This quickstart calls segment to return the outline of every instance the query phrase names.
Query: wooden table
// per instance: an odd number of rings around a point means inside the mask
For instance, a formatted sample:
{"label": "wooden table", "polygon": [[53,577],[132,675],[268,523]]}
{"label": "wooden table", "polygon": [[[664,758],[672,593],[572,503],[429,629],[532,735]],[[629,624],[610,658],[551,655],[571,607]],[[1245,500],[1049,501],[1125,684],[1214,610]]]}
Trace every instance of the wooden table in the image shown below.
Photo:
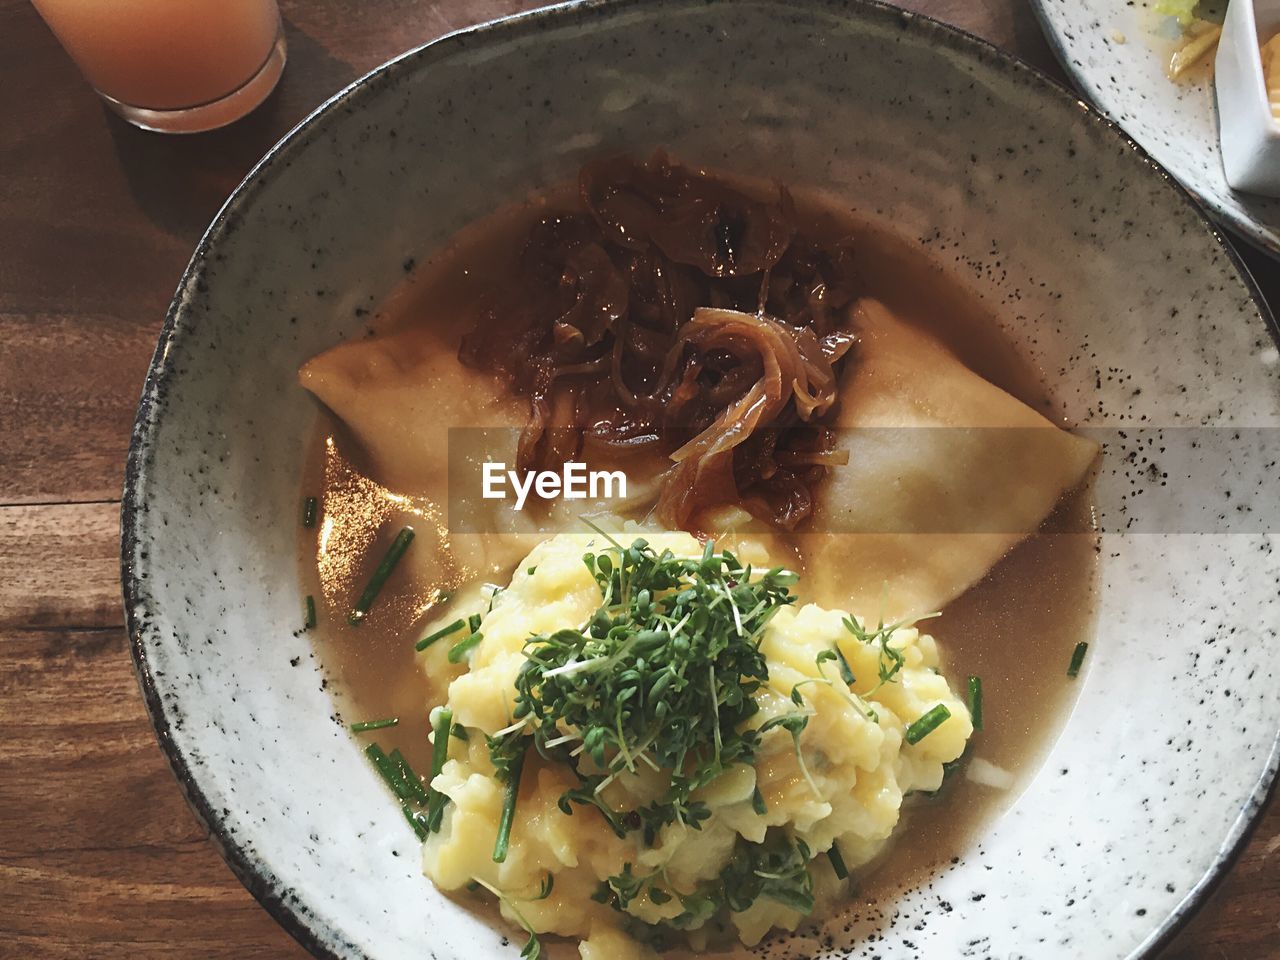
{"label": "wooden table", "polygon": [[[26,0],[0,1],[0,468],[0,958],[302,958],[304,953],[241,888],[189,812],[152,735],[129,660],[118,587],[118,500],[134,408],[169,298],[198,237],[220,204],[257,158],[296,121],[337,88],[395,53],[454,28],[537,5],[523,0],[283,0],[291,59],[279,90],[256,114],[227,130],[197,137],[171,138],[136,131],[104,112]],[[1244,855],[1213,900],[1165,954],[1165,960],[1280,958],[1280,809],[1274,803]],[[908,4],[984,36],[1061,77],[1024,0],[915,0]],[[1270,296],[1280,295],[1280,268],[1255,254],[1247,257]]]}

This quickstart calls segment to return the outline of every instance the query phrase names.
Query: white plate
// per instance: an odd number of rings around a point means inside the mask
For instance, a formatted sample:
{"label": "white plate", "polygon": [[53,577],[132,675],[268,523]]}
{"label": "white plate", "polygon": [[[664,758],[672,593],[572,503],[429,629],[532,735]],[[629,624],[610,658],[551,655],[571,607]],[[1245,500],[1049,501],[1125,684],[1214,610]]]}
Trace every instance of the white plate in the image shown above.
{"label": "white plate", "polygon": [[1266,252],[1280,258],[1280,200],[1236,192],[1226,182],[1218,139],[1218,121],[1210,70],[1196,69],[1194,81],[1171,81],[1164,72],[1171,46],[1151,34],[1159,19],[1151,10],[1155,0],[1032,0],[1056,54],[1086,97],[1117,123],[1205,205],[1223,223]]}

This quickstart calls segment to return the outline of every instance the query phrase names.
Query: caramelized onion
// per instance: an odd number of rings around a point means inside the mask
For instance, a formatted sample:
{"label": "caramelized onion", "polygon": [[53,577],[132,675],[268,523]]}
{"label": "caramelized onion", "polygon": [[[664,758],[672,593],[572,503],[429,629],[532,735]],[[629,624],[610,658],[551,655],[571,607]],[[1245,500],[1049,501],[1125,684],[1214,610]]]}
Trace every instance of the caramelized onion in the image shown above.
{"label": "caramelized onion", "polygon": [[497,291],[485,323],[463,336],[460,360],[500,376],[531,405],[518,450],[520,467],[554,469],[581,452],[585,442],[619,450],[661,450],[673,463],[661,481],[655,514],[667,525],[692,529],[703,508],[731,502],[780,527],[793,528],[812,512],[814,485],[841,462],[822,423],[837,402],[838,366],[856,341],[842,327],[857,290],[853,243],[847,236],[825,243],[797,232],[794,203],[784,187],[752,195],[706,173],[678,166],[660,152],[646,163],[619,156],[587,164],[578,178],[581,209],[544,216],[531,230],[510,288]]}
{"label": "caramelized onion", "polygon": [[[670,454],[676,465],[666,479],[655,511],[659,520],[675,528],[685,527],[700,507],[741,499],[733,473],[733,451],[760,430],[775,423],[794,398],[798,417],[806,422],[828,411],[836,400],[835,373],[822,355],[811,329],[796,330],[768,317],[720,309],[700,308],[681,332],[681,342],[704,354],[720,349],[744,361],[758,358],[760,375],[753,385],[716,417],[715,421]],[[813,342],[808,356],[801,346],[802,339]]]}
{"label": "caramelized onion", "polygon": [[584,166],[580,176],[580,191],[583,203],[609,239],[623,247],[642,251],[652,244],[673,262],[694,266],[711,277],[733,277],[760,273],[776,265],[794,237],[794,209],[788,192],[780,188],[777,203],[761,202],[713,178],[698,175],[671,165],[661,153],[647,165],[638,165],[626,158],[614,158]]}

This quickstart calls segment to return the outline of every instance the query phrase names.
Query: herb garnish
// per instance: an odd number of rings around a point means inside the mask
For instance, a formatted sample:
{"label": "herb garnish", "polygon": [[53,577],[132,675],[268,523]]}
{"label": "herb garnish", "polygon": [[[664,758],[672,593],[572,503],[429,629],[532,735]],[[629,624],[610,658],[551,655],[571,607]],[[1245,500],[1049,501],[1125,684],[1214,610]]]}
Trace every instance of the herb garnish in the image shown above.
{"label": "herb garnish", "polygon": [[448,625],[419,640],[415,645],[415,651],[421,652],[442,638],[464,628],[466,624],[463,620],[459,619]]}
{"label": "herb garnish", "polygon": [[[934,614],[927,617],[901,621],[887,625],[882,620],[874,630],[868,630],[852,617],[845,617],[842,622],[846,629],[859,641],[868,645],[880,645],[880,658],[878,666],[878,682],[867,693],[862,695],[864,699],[872,696],[887,683],[895,682],[898,674],[905,665],[905,658],[901,651],[891,645],[890,641],[898,630],[912,623],[938,615]],[[842,674],[846,679],[846,683],[852,684],[852,672],[837,648],[835,649],[842,666]]]}
{"label": "herb garnish", "polygon": [[833,841],[831,847],[827,850],[828,859],[831,864],[833,871],[839,880],[844,880],[848,878],[849,872],[836,842]]}
{"label": "herb garnish", "polygon": [[464,656],[483,640],[483,634],[476,630],[457,642],[449,650],[447,656],[448,662],[454,664],[460,663]]}
{"label": "herb garnish", "polygon": [[428,830],[434,833],[440,829],[444,810],[449,798],[430,785],[441,772],[448,757],[451,730],[453,726],[453,715],[451,710],[441,707],[432,712],[431,718],[432,728],[432,766],[428,789],[426,824]]}
{"label": "herb garnish", "polygon": [[525,760],[526,753],[522,752],[498,772],[505,784],[504,799],[499,821],[498,831],[492,858],[495,863],[503,863],[507,855],[511,830],[514,820],[514,814],[519,792],[521,776]]}
{"label": "herb garnish", "polygon": [[611,903],[620,911],[625,911],[633,900],[640,896],[645,888],[646,884],[652,884],[656,874],[652,874],[648,876],[637,876],[633,874],[632,864],[629,862],[624,864],[622,872],[609,878],[605,884],[612,895]]}
{"label": "herb garnish", "polygon": [[429,799],[429,795],[421,780],[411,767],[401,752],[398,748],[392,751],[388,758],[395,767],[408,788],[409,796],[421,805],[425,805]]}
{"label": "herb garnish", "polygon": [[720,878],[723,900],[731,911],[740,912],[746,909],[758,898],[765,897],[804,914],[811,912],[814,905],[812,877],[807,869],[812,853],[803,840],[791,837],[784,831],[775,828],[770,830],[762,844],[739,842],[733,857]]}
{"label": "herb garnish", "polygon": [[[639,828],[650,845],[663,825],[680,823],[697,830],[711,811],[691,795],[735,764],[751,764],[761,736],[746,723],[759,710],[754,697],[769,675],[759,645],[765,627],[780,607],[791,603],[796,575],[779,567],[757,576],[728,551],[717,552],[709,542],[699,559],[677,558],[669,549],[658,553],[642,538],[625,547],[603,533],[611,547],[583,557],[601,592],[602,605],[581,629],[531,637],[525,644],[526,661],[516,679],[515,724],[489,741],[491,757],[505,783],[530,744],[545,758],[567,765],[578,777],[579,787],[562,795],[559,807],[568,814],[575,804],[596,807],[619,836]],[[641,766],[673,772],[670,787],[657,802],[634,811],[614,811],[600,795],[622,773]]]}
{"label": "herb garnish", "polygon": [[427,800],[428,794],[421,782],[398,749],[388,756],[377,743],[366,746],[365,753],[401,803],[402,812],[420,841],[425,838],[428,831],[428,822],[422,813],[413,809],[413,805],[421,805]]}
{"label": "herb garnish", "polygon": [[849,664],[842,651],[837,646],[833,648],[839,666],[840,673],[842,680],[851,688],[857,682]]}
{"label": "herb garnish", "polygon": [[392,572],[407,550],[415,535],[413,527],[405,526],[396,537],[372,575],[368,583],[348,616],[348,623],[357,626],[362,623]]}
{"label": "herb garnish", "polygon": [[401,810],[406,820],[414,831],[416,836],[419,841],[425,841],[428,832],[423,822],[421,814],[413,811],[407,803],[401,803]]}
{"label": "herb garnish", "polygon": [[[792,737],[797,764],[805,780],[816,797],[822,800],[822,794],[812,777],[804,760],[799,737],[807,725],[810,714],[803,712],[790,712],[770,719],[760,726],[759,733],[763,734],[777,727],[786,730]],[[791,700],[802,707],[804,702],[797,686],[792,689]]]}
{"label": "herb garnish", "polygon": [[318,499],[314,496],[305,497],[302,514],[302,523],[305,528],[313,528],[317,519],[318,507]]}
{"label": "herb garnish", "polygon": [[944,704],[937,704],[905,728],[904,738],[907,743],[913,745],[917,744],[944,722],[952,716],[949,710]]}
{"label": "herb garnish", "polygon": [[1077,677],[1080,670],[1089,645],[1087,642],[1079,642],[1075,648],[1067,671],[1068,677],[1073,678]]}
{"label": "herb garnish", "polygon": [[[648,847],[669,824],[697,830],[712,813],[694,794],[736,764],[752,765],[765,735],[776,728],[791,734],[800,771],[817,794],[799,742],[813,712],[801,689],[808,684],[826,684],[868,718],[879,722],[867,699],[886,684],[897,682],[907,657],[891,640],[906,622],[867,628],[849,616],[843,625],[858,640],[878,652],[878,677],[865,695],[854,693],[855,674],[836,645],[815,656],[816,675],[801,680],[790,689],[794,709],[760,722],[757,699],[770,677],[760,646],[766,626],[779,609],[796,601],[790,590],[797,575],[778,567],[761,574],[708,542],[699,558],[683,558],[636,538],[628,547],[597,529],[609,545],[582,557],[600,592],[601,606],[579,627],[530,637],[524,644],[525,661],[516,677],[511,724],[486,739],[496,777],[506,788],[492,859],[502,863],[508,853],[522,772],[530,751],[573,772],[579,783],[558,798],[565,815],[582,806],[595,808],[620,838],[637,832]],[[726,912],[742,912],[763,896],[806,915],[814,908],[812,853],[804,841],[782,827],[769,827],[761,844],[738,838],[731,860],[719,876],[687,892],[672,889],[662,868],[641,874],[630,861],[598,887],[592,898],[624,912],[641,896],[658,905],[678,900],[682,912],[648,930],[693,929]],[[670,776],[670,786],[657,801],[637,809],[614,809],[605,793],[615,778],[644,768]],[[906,742],[918,743],[952,714],[940,703],[906,728]],[[480,640],[479,617],[466,624],[471,632],[450,649],[459,659]],[[836,845],[825,853],[831,869],[843,881],[850,873]],[[765,797],[757,786],[749,799],[757,816],[768,814]],[[525,949],[536,957],[540,948],[530,926],[520,919],[531,938]],[[548,874],[536,900],[549,896],[554,879]],[[512,899],[485,884],[519,916]]]}
{"label": "herb garnish", "polygon": [[[479,630],[482,620],[481,614],[472,614],[468,619],[466,624],[469,631],[469,635],[455,643],[448,652],[447,657],[449,663],[460,663],[462,658],[483,640],[483,635]],[[490,598],[490,611],[494,599]]]}
{"label": "herb garnish", "polygon": [[362,732],[381,729],[396,726],[399,722],[397,717],[388,718],[359,722],[351,724],[350,728],[352,732]]}
{"label": "herb garnish", "polygon": [[981,731],[983,727],[983,691],[981,677],[971,675],[968,679],[968,707],[974,731]]}
{"label": "herb garnish", "polygon": [[631,863],[625,863],[621,873],[608,878],[591,897],[622,912],[637,898],[646,894],[653,903],[662,904],[677,896],[685,910],[665,923],[679,929],[697,928],[724,907],[733,912],[745,911],[760,897],[771,899],[803,914],[811,912],[814,905],[812,877],[808,868],[812,853],[806,843],[777,827],[768,831],[762,844],[739,839],[730,860],[718,879],[700,883],[693,893],[679,894],[662,885],[662,871],[636,876]]}
{"label": "herb garnish", "polygon": [[306,595],[304,603],[304,626],[308,629],[312,629],[316,627],[317,622],[315,601],[313,595]]}
{"label": "herb garnish", "polygon": [[411,798],[410,788],[403,778],[398,768],[390,760],[386,754],[377,743],[371,743],[365,749],[366,756],[371,760],[383,778],[399,799],[406,800]]}
{"label": "herb garnish", "polygon": [[531,923],[525,918],[516,905],[514,899],[480,878],[475,878],[473,882],[487,890],[502,902],[511,912],[528,935],[528,939],[521,951],[520,956],[525,960],[538,960],[542,955],[542,945]]}

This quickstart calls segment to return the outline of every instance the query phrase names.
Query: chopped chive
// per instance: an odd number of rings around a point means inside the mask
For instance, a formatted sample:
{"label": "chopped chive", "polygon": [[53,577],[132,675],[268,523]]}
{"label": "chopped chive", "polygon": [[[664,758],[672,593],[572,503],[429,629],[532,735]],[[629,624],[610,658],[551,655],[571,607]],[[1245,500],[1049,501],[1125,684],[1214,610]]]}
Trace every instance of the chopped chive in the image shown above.
{"label": "chopped chive", "polygon": [[420,805],[426,805],[429,801],[429,795],[421,780],[398,748],[389,755],[389,759],[396,767],[402,778],[408,786],[413,797]]}
{"label": "chopped chive", "polygon": [[433,737],[432,744],[433,748],[432,759],[432,779],[440,774],[447,759],[448,748],[446,732],[451,731],[453,724],[453,717],[452,710],[442,707],[436,714],[432,721]]}
{"label": "chopped chive", "polygon": [[837,658],[841,676],[844,681],[849,687],[853,687],[855,683],[855,677],[846,658],[837,645],[834,648]]}
{"label": "chopped chive", "polygon": [[371,743],[366,748],[365,753],[374,764],[384,780],[400,800],[406,801],[412,798],[412,791],[408,784],[403,778],[398,769],[377,743]]}
{"label": "chopped chive", "polygon": [[305,528],[313,528],[316,522],[318,510],[318,499],[314,496],[307,496],[304,501],[302,516],[302,523]]}
{"label": "chopped chive", "polygon": [[1079,642],[1073,652],[1067,672],[1068,677],[1074,678],[1078,676],[1081,667],[1088,648],[1088,642]]}
{"label": "chopped chive", "polygon": [[503,806],[500,817],[497,836],[492,858],[495,863],[503,863],[506,859],[520,783],[526,753],[521,753],[511,762],[507,778]]}
{"label": "chopped chive", "polygon": [[968,679],[968,707],[974,729],[980,732],[983,728],[983,691],[981,677],[971,675]]}
{"label": "chopped chive", "polygon": [[946,706],[942,704],[937,704],[906,728],[904,738],[908,744],[914,745],[926,737],[952,715]]}
{"label": "chopped chive", "polygon": [[460,724],[455,723],[452,727],[451,732],[451,736],[462,741],[469,741],[469,735],[467,732],[465,727]]}
{"label": "chopped chive", "polygon": [[432,758],[431,777],[428,783],[428,795],[427,828],[431,833],[439,830],[442,819],[444,807],[449,798],[430,785],[441,772],[448,757],[449,743],[449,736],[453,723],[452,710],[441,708],[435,714],[432,720]]}
{"label": "chopped chive", "polygon": [[351,732],[362,732],[381,729],[396,726],[399,722],[398,718],[393,717],[354,723],[350,725]]}
{"label": "chopped chive", "polygon": [[761,792],[757,786],[753,791],[751,800],[753,809],[757,815],[764,816],[767,812],[767,805]]}
{"label": "chopped chive", "polygon": [[415,645],[415,650],[419,652],[423,651],[437,641],[465,627],[465,621],[460,619],[429,635],[418,641]]}
{"label": "chopped chive", "polygon": [[473,633],[454,644],[450,649],[447,655],[448,662],[456,664],[460,662],[464,655],[480,643],[483,638],[483,634],[478,632]]}
{"label": "chopped chive", "polygon": [[527,567],[526,573],[529,577],[535,574],[537,568],[535,564],[534,566]]}
{"label": "chopped chive", "polygon": [[419,815],[413,811],[407,803],[402,803],[401,808],[405,818],[413,829],[418,839],[422,841],[426,839],[427,831]]}
{"label": "chopped chive", "polygon": [[477,632],[482,622],[482,617],[478,614],[472,614],[468,619],[467,625],[470,632],[473,633]]}
{"label": "chopped chive", "polygon": [[304,618],[305,628],[310,629],[315,628],[317,622],[316,615],[316,609],[313,595],[307,595],[305,599],[304,610]]}
{"label": "chopped chive", "polygon": [[390,575],[408,548],[414,537],[414,529],[410,526],[406,526],[398,534],[371,577],[348,617],[349,624],[360,625],[367,615]]}
{"label": "chopped chive", "polygon": [[543,900],[549,897],[554,887],[554,875],[548,871],[540,885],[538,895],[532,900]]}
{"label": "chopped chive", "polygon": [[844,880],[848,878],[849,872],[840,852],[837,843],[833,842],[827,853],[830,862],[834,872],[839,880]]}

